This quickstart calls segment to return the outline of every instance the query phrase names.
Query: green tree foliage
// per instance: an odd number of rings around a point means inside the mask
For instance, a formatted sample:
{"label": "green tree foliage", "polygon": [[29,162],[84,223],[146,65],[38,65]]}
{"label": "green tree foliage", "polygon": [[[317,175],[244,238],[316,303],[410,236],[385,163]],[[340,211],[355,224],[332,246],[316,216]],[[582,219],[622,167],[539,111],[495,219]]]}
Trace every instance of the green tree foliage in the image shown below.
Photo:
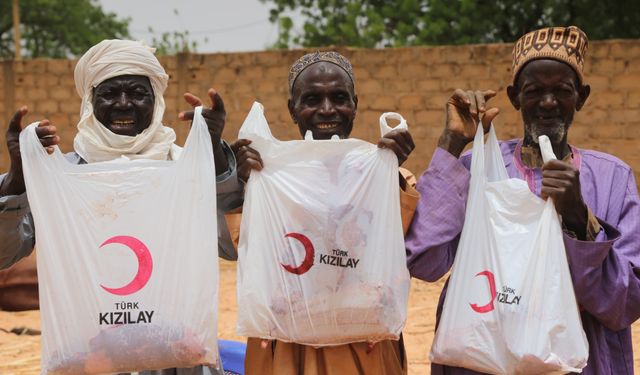
{"label": "green tree foliage", "polygon": [[[197,47],[198,43],[195,41],[190,41],[188,30],[183,32],[173,31],[175,32],[163,32],[159,38],[153,37],[152,42],[152,46],[155,48],[158,55],[173,55],[180,53],[197,52]],[[154,33],[154,29],[149,28],[150,33]]]}
{"label": "green tree foliage", "polygon": [[[178,31],[162,33],[159,38],[153,36],[152,42],[152,46],[156,48],[156,53],[159,55],[174,55],[180,53],[198,52],[197,51],[198,42],[190,40],[189,30],[186,30],[182,32]],[[149,27],[148,29],[150,33],[154,35],[156,34],[153,28]],[[174,15],[179,16],[179,11],[176,9],[173,10]],[[205,44],[209,39],[205,38]]]}
{"label": "green tree foliage", "polygon": [[[23,55],[27,57],[52,57],[61,58],[80,55],[92,46],[104,39],[125,38],[129,36],[128,26],[130,19],[118,19],[114,13],[105,13],[100,6],[93,0],[20,0],[21,37],[23,41]],[[14,57],[12,11],[12,0],[0,0],[0,57]]]}
{"label": "green tree foliage", "polygon": [[[273,6],[270,12],[270,20],[279,26],[279,35],[274,47],[281,48],[296,46],[309,47],[327,45],[336,45],[366,47],[388,47],[412,45],[430,45],[505,42],[513,41],[526,32],[541,27],[555,25],[576,25],[583,29],[591,40],[617,38],[640,38],[640,0],[624,0],[615,2],[606,2],[599,0],[495,0],[491,1],[455,0],[260,0]],[[300,32],[294,24],[290,12],[299,12],[305,19]]]}

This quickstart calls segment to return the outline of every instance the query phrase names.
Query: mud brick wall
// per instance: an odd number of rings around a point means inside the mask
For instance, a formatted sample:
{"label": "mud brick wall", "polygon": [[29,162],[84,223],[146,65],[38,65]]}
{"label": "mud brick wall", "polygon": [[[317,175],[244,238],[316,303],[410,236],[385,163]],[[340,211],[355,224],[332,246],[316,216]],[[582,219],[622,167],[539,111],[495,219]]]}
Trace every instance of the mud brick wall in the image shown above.
{"label": "mud brick wall", "polygon": [[[501,109],[501,114],[495,122],[500,140],[521,136],[522,128],[519,113],[512,108],[506,95],[506,88],[511,78],[511,46],[507,44],[382,49],[337,49],[353,61],[359,105],[353,136],[374,142],[379,138],[378,117],[385,111],[399,112],[407,119],[417,147],[405,165],[417,174],[421,174],[427,167],[444,122],[444,103],[455,88],[495,89],[499,94],[491,102]],[[178,121],[177,112],[188,108],[182,97],[185,90],[204,97],[209,87],[214,87],[223,97],[228,114],[224,137],[233,141],[253,101],[262,102],[275,137],[286,140],[299,138],[298,130],[290,119],[287,108],[287,75],[290,64],[307,50],[291,50],[242,53],[192,54],[164,57],[160,59],[171,78],[165,96],[167,106],[164,123],[176,129],[179,144],[183,144],[189,125]],[[578,113],[569,135],[570,142],[578,147],[596,149],[616,155],[631,166],[640,181],[640,40],[612,40],[591,43],[585,67],[586,82],[592,86],[592,93],[583,110]],[[28,105],[30,111],[26,123],[48,117],[59,129],[63,151],[71,151],[80,104],[73,81],[74,60],[37,59],[21,61],[0,61],[0,127],[4,130],[13,111],[21,105]],[[3,139],[0,149],[0,170],[7,171],[8,165],[6,145]]]}

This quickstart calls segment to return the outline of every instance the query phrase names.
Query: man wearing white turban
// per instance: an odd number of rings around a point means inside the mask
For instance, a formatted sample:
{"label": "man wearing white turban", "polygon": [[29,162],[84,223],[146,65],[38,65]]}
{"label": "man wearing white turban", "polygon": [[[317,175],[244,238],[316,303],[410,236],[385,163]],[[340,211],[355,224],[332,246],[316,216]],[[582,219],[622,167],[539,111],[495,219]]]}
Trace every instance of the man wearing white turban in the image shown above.
{"label": "man wearing white turban", "polygon": [[[78,133],[74,140],[74,151],[65,155],[69,162],[79,164],[106,161],[124,157],[130,159],[174,160],[180,157],[181,148],[173,143],[176,137],[174,130],[161,124],[165,108],[163,96],[169,78],[153,53],[153,49],[140,42],[124,40],[105,40],[90,48],[78,61],[74,74],[76,89],[82,100]],[[0,177],[0,269],[6,268],[32,252],[35,243],[34,226],[26,194],[19,145],[22,118],[27,112],[27,108],[23,107],[14,114],[7,131],[7,142],[11,163],[9,171]],[[236,255],[224,218],[224,212],[242,204],[242,188],[237,182],[235,157],[229,146],[221,140],[226,114],[221,96],[211,89],[208,94],[212,102],[212,108],[203,108],[202,113],[208,126],[212,141],[217,179],[219,255],[227,259],[235,259]],[[46,119],[39,122],[36,132],[42,145],[51,153],[60,140],[55,127]],[[173,374],[207,374],[216,370],[205,368],[166,370]],[[200,99],[186,92],[185,100],[194,107],[202,104]],[[193,112],[180,113],[180,119],[192,120]]]}
{"label": "man wearing white turban", "polygon": [[[163,126],[162,119],[165,108],[163,94],[167,86],[168,76],[154,55],[153,50],[139,42],[124,40],[107,40],[96,45],[83,55],[76,65],[74,76],[76,89],[82,100],[78,133],[74,141],[74,150],[88,163],[109,160],[123,155],[133,159],[175,159],[178,147],[174,145],[175,133],[171,128]],[[120,94],[113,86],[113,79],[117,77],[121,80],[131,80],[130,76],[138,76],[146,84],[150,83],[153,107],[152,117],[144,130],[144,124],[137,124],[138,128],[128,127],[116,118],[100,118],[99,108],[94,108],[94,102],[103,103],[105,98],[111,99],[112,94]],[[127,118],[131,116],[132,111],[121,110],[116,116]],[[108,85],[106,90],[101,86]]]}

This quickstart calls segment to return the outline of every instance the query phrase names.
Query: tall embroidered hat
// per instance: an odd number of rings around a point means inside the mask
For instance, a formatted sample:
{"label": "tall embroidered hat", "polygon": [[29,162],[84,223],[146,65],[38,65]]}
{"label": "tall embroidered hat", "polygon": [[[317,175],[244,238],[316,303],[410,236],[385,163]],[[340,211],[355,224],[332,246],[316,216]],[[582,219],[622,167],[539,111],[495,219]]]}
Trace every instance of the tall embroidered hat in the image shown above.
{"label": "tall embroidered hat", "polygon": [[334,51],[315,51],[317,52],[310,53],[303,56],[294,62],[290,69],[288,78],[289,88],[290,92],[291,92],[296,79],[306,68],[315,63],[322,62],[327,62],[335,64],[344,70],[349,76],[353,84],[354,82],[354,76],[352,66],[348,59],[347,59],[342,55]]}
{"label": "tall embroidered hat", "polygon": [[537,30],[528,33],[521,37],[516,43],[513,49],[512,76],[515,83],[519,73],[526,63],[532,60],[541,59],[554,59],[565,63],[572,67],[582,83],[583,75],[584,60],[588,47],[588,40],[586,35],[582,30],[575,26],[568,27],[550,27]]}

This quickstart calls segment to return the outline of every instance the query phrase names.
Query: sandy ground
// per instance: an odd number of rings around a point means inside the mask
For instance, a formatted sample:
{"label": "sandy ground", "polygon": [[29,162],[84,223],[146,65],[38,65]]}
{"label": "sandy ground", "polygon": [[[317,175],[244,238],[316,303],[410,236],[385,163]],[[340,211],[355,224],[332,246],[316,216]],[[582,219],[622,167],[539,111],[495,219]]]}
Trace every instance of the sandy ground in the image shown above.
{"label": "sandy ground", "polygon": [[[24,329],[40,330],[39,311],[29,311],[17,313],[0,312],[0,374],[39,374],[40,350],[40,336]],[[435,311],[439,294],[442,286],[442,281],[435,283],[426,283],[414,280],[410,296],[408,320],[404,332],[409,361],[409,374],[413,375],[424,374],[429,374],[429,364],[427,356],[433,336]],[[221,265],[220,290],[222,305],[220,310],[219,337],[224,339],[244,341],[244,338],[235,334],[236,313],[237,309],[235,289],[235,263],[222,261]],[[634,336],[634,355],[635,371],[640,374],[640,321],[633,326]],[[19,331],[26,331],[26,334],[18,335],[9,331],[14,330]]]}

